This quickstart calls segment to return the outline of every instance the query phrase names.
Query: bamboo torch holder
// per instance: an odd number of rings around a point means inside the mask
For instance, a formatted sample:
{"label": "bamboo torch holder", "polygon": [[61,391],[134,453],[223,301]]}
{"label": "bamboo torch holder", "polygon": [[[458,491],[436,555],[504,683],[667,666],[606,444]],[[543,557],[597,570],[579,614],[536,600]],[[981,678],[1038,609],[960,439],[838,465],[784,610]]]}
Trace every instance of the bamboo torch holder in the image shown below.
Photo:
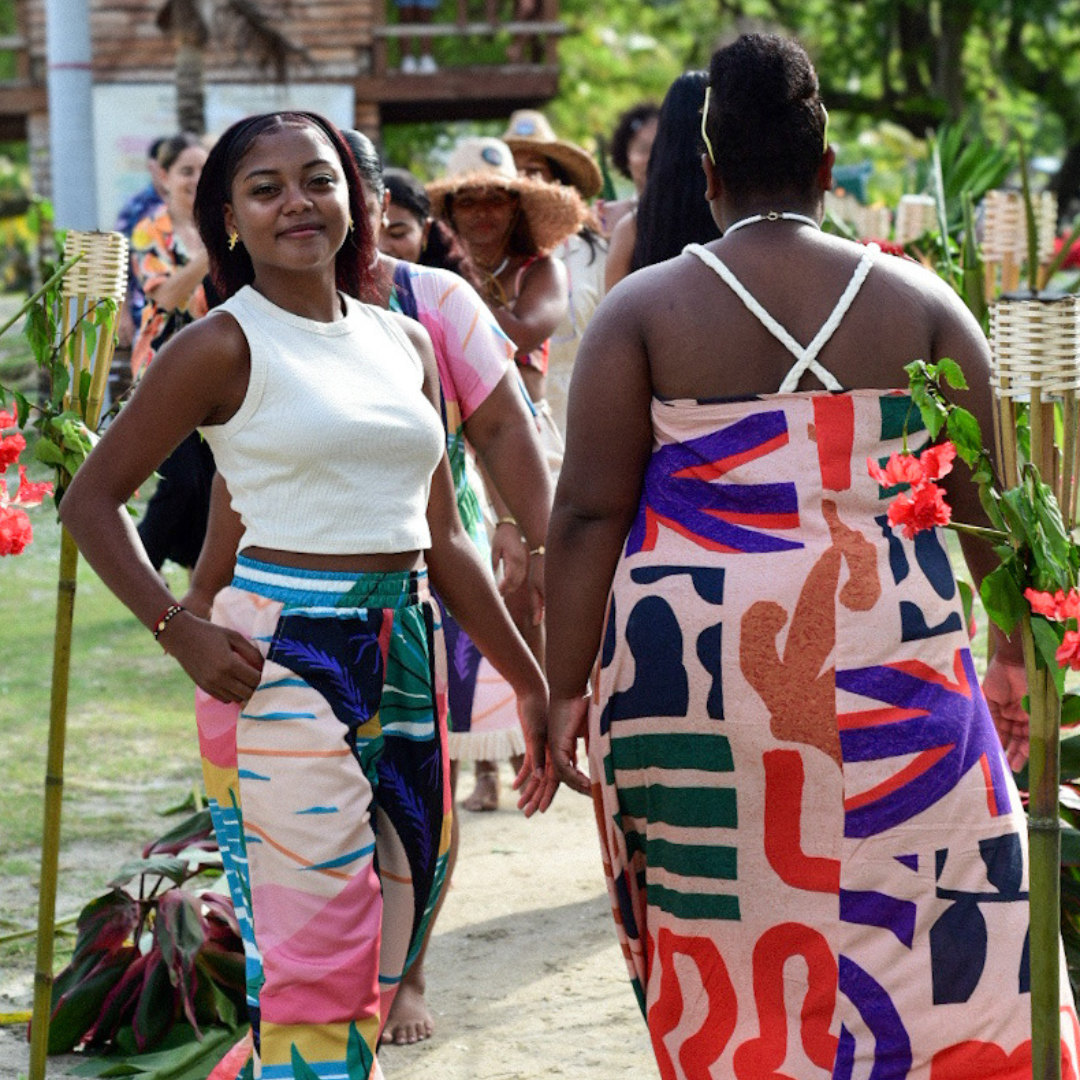
{"label": "bamboo torch holder", "polygon": [[[1080,298],[1066,294],[1021,292],[1002,295],[991,310],[992,376],[1000,469],[1006,488],[1021,482],[1023,465],[1016,428],[1018,405],[1028,402],[1030,433],[1030,461],[1054,491],[1067,529],[1071,532],[1076,518],[1077,438],[1077,391],[1080,386]],[[1032,1075],[1044,1080],[1060,1077],[1060,1016],[1059,1012],[1061,895],[1060,890],[1061,831],[1058,804],[1060,776],[1060,702],[1052,671],[1038,666],[1029,616],[1022,623],[1030,707],[1029,805],[1028,809],[1032,1036]]]}
{"label": "bamboo torch holder", "polygon": [[[989,300],[999,294],[1012,293],[1020,288],[1022,266],[1028,261],[1027,218],[1022,194],[1014,191],[992,190],[987,192],[984,201],[982,253],[986,277],[986,295]],[[1057,200],[1052,192],[1043,192],[1032,199],[1038,239],[1037,252],[1040,288],[1045,285],[1046,271],[1054,255],[1054,243],[1057,219]]]}
{"label": "bamboo torch holder", "polygon": [[[65,261],[82,255],[61,281],[60,347],[65,351],[70,367],[70,380],[65,405],[82,413],[85,425],[92,430],[98,425],[115,344],[116,315],[127,285],[127,241],[121,234],[68,231],[64,249]],[[70,659],[78,559],[78,550],[68,531],[62,528],[45,787],[45,806],[40,877],[34,998],[32,1017],[29,1080],[45,1080],[53,978],[53,945],[58,872]],[[89,338],[77,329],[79,320],[94,320],[97,331]],[[84,411],[79,389],[84,371],[91,375]],[[117,304],[100,318],[94,317],[103,301],[112,300]]]}

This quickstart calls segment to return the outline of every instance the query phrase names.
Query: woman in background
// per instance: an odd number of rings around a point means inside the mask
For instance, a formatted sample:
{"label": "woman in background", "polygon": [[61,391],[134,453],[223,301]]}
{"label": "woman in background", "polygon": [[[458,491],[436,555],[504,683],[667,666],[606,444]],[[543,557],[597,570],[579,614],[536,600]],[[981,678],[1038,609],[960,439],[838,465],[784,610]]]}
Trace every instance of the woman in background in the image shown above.
{"label": "woman in background", "polygon": [[[607,243],[600,233],[600,224],[591,209],[585,222],[577,233],[564,240],[552,253],[566,267],[568,283],[568,306],[566,314],[551,336],[546,396],[561,436],[565,433],[567,395],[574,362],[581,338],[604,294],[604,271],[607,255]],[[526,177],[575,188],[586,203],[598,196],[602,186],[601,170],[587,151],[573,143],[557,138],[545,116],[533,110],[519,110],[513,114],[503,138],[512,151],[519,173]]]}
{"label": "woman in background", "polygon": [[[207,255],[193,216],[197,186],[208,152],[200,138],[187,132],[162,141],[157,150],[157,162],[165,195],[164,206],[135,226],[131,238],[132,275],[145,296],[139,329],[133,344],[131,361],[133,377],[139,378],[158,350],[182,328],[207,313],[207,302],[202,283],[208,268]],[[193,432],[159,465],[157,485],[137,529],[153,568],[160,570],[166,558],[190,570],[196,563],[205,533],[214,468],[213,455],[207,443]]]}
{"label": "woman in background", "polygon": [[617,171],[634,184],[634,195],[628,198],[598,203],[598,209],[602,230],[610,238],[615,227],[624,216],[633,212],[644,187],[649,159],[658,128],[659,108],[654,102],[642,102],[630,108],[620,116],[611,140],[610,151],[613,165]]}
{"label": "woman in background", "polygon": [[692,71],[679,76],[668,90],[661,109],[657,134],[649,160],[644,187],[635,213],[622,218],[612,234],[605,279],[608,290],[632,271],[678,256],[688,243],[705,243],[719,235],[704,193],[705,181],[699,166],[704,149],[700,133],[700,111],[707,81],[706,72]]}

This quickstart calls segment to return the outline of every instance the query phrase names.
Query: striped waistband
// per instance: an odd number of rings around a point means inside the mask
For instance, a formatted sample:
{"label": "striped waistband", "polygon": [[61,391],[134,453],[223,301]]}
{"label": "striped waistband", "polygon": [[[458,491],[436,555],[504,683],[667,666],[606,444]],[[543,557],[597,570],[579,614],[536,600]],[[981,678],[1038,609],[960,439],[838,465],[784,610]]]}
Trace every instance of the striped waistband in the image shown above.
{"label": "striped waistband", "polygon": [[378,608],[401,609],[428,600],[427,570],[386,572],[320,571],[280,566],[238,555],[232,586],[262,597],[283,602],[287,606],[317,606],[341,608]]}

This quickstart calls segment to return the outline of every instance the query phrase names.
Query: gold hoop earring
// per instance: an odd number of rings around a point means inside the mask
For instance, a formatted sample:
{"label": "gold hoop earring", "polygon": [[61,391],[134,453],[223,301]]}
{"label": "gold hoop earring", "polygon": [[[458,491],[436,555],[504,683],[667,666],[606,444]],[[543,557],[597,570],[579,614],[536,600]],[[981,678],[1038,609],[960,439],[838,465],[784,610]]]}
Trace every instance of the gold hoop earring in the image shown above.
{"label": "gold hoop earring", "polygon": [[348,229],[351,234],[355,229],[355,224],[350,213],[348,220]]}
{"label": "gold hoop earring", "polygon": [[230,252],[234,251],[239,241],[238,232],[234,231],[229,234],[228,241],[228,248]]}

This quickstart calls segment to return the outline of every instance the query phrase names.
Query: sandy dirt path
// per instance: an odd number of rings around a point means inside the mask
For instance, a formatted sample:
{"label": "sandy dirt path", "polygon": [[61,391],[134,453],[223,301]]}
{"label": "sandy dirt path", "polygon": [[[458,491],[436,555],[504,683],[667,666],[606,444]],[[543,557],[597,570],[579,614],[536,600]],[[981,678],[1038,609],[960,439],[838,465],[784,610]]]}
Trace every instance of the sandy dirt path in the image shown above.
{"label": "sandy dirt path", "polygon": [[[462,813],[462,855],[427,959],[428,996],[438,1028],[432,1040],[411,1047],[384,1047],[379,1056],[387,1080],[526,1080],[564,1076],[580,1080],[611,1080],[630,1071],[644,1080],[658,1075],[617,942],[602,877],[591,803],[564,788],[547,814],[527,822],[512,806],[505,768],[502,808],[495,813]],[[14,1080],[27,1075],[28,1055],[23,1029],[0,1028],[0,1078]],[[5,972],[0,980],[0,1010],[29,1007],[32,996],[32,972]],[[49,1078],[70,1076],[76,1055],[50,1061]],[[465,775],[462,788],[467,793],[471,779]]]}

